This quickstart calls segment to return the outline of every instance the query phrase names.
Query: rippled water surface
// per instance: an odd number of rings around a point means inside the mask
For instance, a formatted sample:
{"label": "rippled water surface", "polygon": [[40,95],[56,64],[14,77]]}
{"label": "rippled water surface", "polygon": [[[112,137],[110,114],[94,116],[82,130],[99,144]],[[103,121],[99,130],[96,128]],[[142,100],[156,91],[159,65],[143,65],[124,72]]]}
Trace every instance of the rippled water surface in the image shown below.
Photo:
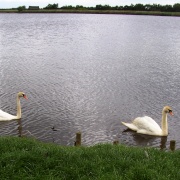
{"label": "rippled water surface", "polygon": [[[0,14],[0,109],[12,114],[16,114],[16,93],[23,90],[28,96],[28,101],[21,99],[22,111],[22,117],[21,121],[0,122],[0,136],[9,135],[15,136],[20,135],[32,136],[44,142],[52,142],[65,145],[73,145],[75,140],[75,135],[77,131],[82,131],[82,143],[85,145],[92,145],[97,143],[112,142],[116,140],[128,145],[162,147],[169,148],[169,144],[170,140],[176,140],[176,147],[180,149],[180,43],[179,32],[180,20],[178,17],[111,15],[67,14]],[[174,113],[174,117],[168,117],[169,127],[169,136],[166,138],[155,137],[144,135],[139,135],[131,131],[124,131],[127,129],[121,123],[121,121],[129,122],[138,116],[147,115],[153,117],[160,125],[162,108],[166,105],[172,106]]]}

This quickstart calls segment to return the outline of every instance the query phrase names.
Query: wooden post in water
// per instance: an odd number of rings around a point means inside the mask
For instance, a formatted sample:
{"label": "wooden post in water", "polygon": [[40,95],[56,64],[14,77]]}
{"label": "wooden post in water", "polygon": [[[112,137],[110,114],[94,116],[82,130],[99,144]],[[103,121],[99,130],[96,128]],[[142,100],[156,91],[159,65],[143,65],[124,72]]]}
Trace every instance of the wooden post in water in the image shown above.
{"label": "wooden post in water", "polygon": [[81,146],[81,132],[77,132],[76,135],[75,147],[76,146]]}
{"label": "wooden post in water", "polygon": [[175,140],[171,140],[170,143],[170,150],[173,151],[175,150],[176,142]]}
{"label": "wooden post in water", "polygon": [[116,139],[113,143],[113,145],[118,145],[119,143],[118,139],[117,141]]}

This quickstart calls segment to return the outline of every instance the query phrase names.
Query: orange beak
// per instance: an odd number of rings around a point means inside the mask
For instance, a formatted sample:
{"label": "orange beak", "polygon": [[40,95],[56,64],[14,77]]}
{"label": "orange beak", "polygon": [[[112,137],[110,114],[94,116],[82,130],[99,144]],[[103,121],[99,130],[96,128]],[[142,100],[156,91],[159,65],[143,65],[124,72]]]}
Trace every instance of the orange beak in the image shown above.
{"label": "orange beak", "polygon": [[27,101],[28,99],[26,95],[23,96]]}
{"label": "orange beak", "polygon": [[174,115],[172,111],[168,113],[171,115],[172,117]]}

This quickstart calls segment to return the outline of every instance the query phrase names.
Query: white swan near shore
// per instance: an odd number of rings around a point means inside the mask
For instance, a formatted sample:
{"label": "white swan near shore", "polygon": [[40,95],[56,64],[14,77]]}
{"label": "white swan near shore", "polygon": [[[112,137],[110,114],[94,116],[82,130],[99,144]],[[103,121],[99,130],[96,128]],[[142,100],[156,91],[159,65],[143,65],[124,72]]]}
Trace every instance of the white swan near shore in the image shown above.
{"label": "white swan near shore", "polygon": [[131,122],[133,123],[127,123],[123,122],[121,123],[130,129],[137,132],[137,133],[150,135],[161,136],[167,136],[168,134],[168,129],[167,114],[173,115],[173,113],[171,107],[167,106],[165,106],[162,111],[162,119],[161,124],[162,130],[160,127],[151,117],[146,116],[142,117],[138,117]]}
{"label": "white swan near shore", "polygon": [[21,117],[21,109],[20,98],[22,97],[26,99],[28,99],[26,95],[24,94],[26,93],[20,92],[17,94],[17,101],[16,99],[17,105],[17,115],[15,116],[5,112],[1,110],[0,111],[0,121],[7,121],[15,119],[20,119]]}

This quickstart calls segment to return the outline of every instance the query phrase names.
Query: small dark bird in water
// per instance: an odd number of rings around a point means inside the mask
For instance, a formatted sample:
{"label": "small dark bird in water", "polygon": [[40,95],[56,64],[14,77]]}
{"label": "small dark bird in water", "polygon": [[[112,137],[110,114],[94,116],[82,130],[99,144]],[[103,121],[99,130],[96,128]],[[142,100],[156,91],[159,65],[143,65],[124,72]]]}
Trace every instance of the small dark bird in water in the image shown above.
{"label": "small dark bird in water", "polygon": [[54,126],[51,128],[53,131],[57,131]]}

